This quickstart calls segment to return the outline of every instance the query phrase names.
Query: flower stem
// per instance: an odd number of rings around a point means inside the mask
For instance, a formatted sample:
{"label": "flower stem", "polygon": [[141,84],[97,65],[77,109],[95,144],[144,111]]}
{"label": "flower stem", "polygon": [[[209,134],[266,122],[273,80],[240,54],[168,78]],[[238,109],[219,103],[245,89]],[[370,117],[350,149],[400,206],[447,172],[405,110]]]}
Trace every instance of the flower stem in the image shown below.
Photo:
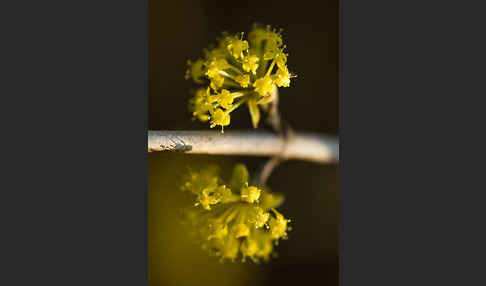
{"label": "flower stem", "polygon": [[273,66],[274,67],[276,62],[274,61],[276,60],[273,60],[265,75],[266,76],[268,76],[271,72],[273,70]]}

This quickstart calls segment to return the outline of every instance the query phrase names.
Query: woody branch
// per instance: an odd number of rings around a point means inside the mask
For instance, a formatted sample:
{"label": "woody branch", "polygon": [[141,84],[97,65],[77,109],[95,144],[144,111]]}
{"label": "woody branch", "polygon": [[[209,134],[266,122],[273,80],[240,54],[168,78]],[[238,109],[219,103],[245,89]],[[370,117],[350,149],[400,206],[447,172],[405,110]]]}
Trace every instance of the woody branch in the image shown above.
{"label": "woody branch", "polygon": [[337,137],[319,134],[298,132],[292,133],[292,136],[280,136],[270,132],[250,131],[228,131],[223,134],[217,131],[156,131],[148,130],[148,152],[182,152],[190,154],[236,155],[274,157],[278,157],[283,160],[292,159],[310,161],[322,164],[337,163],[339,158],[339,145]]}

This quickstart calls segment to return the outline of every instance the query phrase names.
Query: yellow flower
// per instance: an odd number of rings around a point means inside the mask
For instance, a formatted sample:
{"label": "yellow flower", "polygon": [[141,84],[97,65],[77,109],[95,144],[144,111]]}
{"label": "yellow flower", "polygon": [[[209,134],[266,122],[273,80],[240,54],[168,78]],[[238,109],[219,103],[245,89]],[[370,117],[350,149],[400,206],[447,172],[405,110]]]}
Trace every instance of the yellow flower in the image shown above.
{"label": "yellow flower", "polygon": [[286,67],[282,68],[279,68],[273,78],[275,83],[278,87],[288,87],[290,84],[290,78],[291,76],[289,72]]}
{"label": "yellow flower", "polygon": [[251,71],[254,74],[256,74],[256,70],[257,70],[259,66],[258,64],[259,60],[260,60],[258,56],[254,55],[251,55],[244,58],[243,61],[242,67],[244,71],[249,72]]}
{"label": "yellow flower", "polygon": [[279,50],[275,51],[270,51],[264,54],[264,59],[267,60],[275,60],[276,63],[278,67],[282,68],[286,68],[287,56],[286,54]]}
{"label": "yellow flower", "polygon": [[191,68],[186,71],[186,79],[192,78],[195,82],[200,84],[204,82],[200,79],[204,76],[203,65],[204,64],[203,60],[199,59],[197,61],[193,63],[190,61],[188,61],[188,64],[190,67]]}
{"label": "yellow flower", "polygon": [[194,117],[202,121],[207,121],[211,119],[210,126],[227,126],[230,122],[230,113],[242,105],[247,105],[251,116],[253,128],[257,127],[261,117],[259,105],[264,112],[268,111],[268,104],[273,101],[275,97],[268,97],[275,87],[288,87],[292,77],[287,67],[287,55],[284,51],[285,47],[283,44],[281,32],[268,26],[255,25],[248,35],[247,40],[243,38],[243,33],[233,35],[226,33],[218,40],[218,44],[209,49],[204,50],[203,58],[193,63],[189,62],[189,68],[186,72],[186,79],[193,79],[196,83],[212,89],[217,95],[201,96],[198,91],[190,102],[190,109]]}
{"label": "yellow flower", "polygon": [[231,39],[229,44],[227,46],[228,51],[232,54],[235,59],[242,57],[244,51],[248,50],[249,46],[247,41],[236,39]]}
{"label": "yellow flower", "polygon": [[220,93],[217,96],[217,101],[219,105],[226,109],[228,109],[232,107],[232,104],[234,99],[234,95],[229,92],[228,90],[224,89],[222,89]]}
{"label": "yellow flower", "polygon": [[211,77],[211,81],[210,86],[212,89],[217,90],[223,86],[224,82],[224,77],[218,74],[217,74],[213,76],[215,77]]}
{"label": "yellow flower", "polygon": [[269,26],[263,27],[259,25],[254,25],[253,30],[249,34],[249,40],[251,45],[260,48],[264,41],[265,43],[265,51],[273,51],[281,49],[283,43],[281,35],[281,31],[277,31]]}
{"label": "yellow flower", "polygon": [[224,80],[224,75],[225,77],[226,73],[224,70],[229,68],[230,66],[226,60],[224,59],[215,59],[210,62],[208,70],[207,69],[206,74],[211,81],[211,87],[216,90],[223,86]]}
{"label": "yellow flower", "polygon": [[228,69],[230,66],[226,60],[227,59],[215,59],[210,62],[209,67],[206,73],[210,78],[218,74],[219,74],[226,69]]}
{"label": "yellow flower", "polygon": [[255,81],[256,82],[252,85],[255,87],[255,91],[259,93],[262,96],[267,96],[273,89],[274,88],[272,79],[270,76],[266,75],[266,76]]}
{"label": "yellow flower", "polygon": [[248,87],[248,86],[250,82],[250,76],[248,74],[244,74],[235,77],[235,81],[237,82],[244,88]]}
{"label": "yellow flower", "polygon": [[208,121],[209,119],[209,115],[207,114],[210,110],[210,106],[206,99],[206,92],[202,89],[198,89],[195,96],[190,100],[189,104],[189,108],[193,115],[193,116],[197,117],[200,121]]}
{"label": "yellow flower", "polygon": [[[274,249],[274,245],[282,238],[286,238],[288,229],[287,224],[288,220],[273,208],[276,204],[276,198],[282,198],[278,195],[270,193],[268,189],[248,185],[249,176],[245,166],[239,163],[234,169],[229,185],[233,188],[233,193],[219,174],[219,168],[213,167],[208,167],[196,172],[190,173],[182,189],[189,190],[198,197],[199,202],[201,202],[200,196],[206,196],[207,203],[199,203],[193,207],[186,209],[184,213],[186,218],[185,223],[191,232],[200,242],[203,249],[224,259],[233,261],[239,256],[244,262],[247,257],[256,262],[263,260],[268,260]],[[263,199],[258,200],[259,196]]]}
{"label": "yellow flower", "polygon": [[215,127],[217,125],[222,126],[226,126],[230,124],[230,115],[223,111],[222,109],[218,108],[217,107],[216,111],[211,114],[211,128]]}

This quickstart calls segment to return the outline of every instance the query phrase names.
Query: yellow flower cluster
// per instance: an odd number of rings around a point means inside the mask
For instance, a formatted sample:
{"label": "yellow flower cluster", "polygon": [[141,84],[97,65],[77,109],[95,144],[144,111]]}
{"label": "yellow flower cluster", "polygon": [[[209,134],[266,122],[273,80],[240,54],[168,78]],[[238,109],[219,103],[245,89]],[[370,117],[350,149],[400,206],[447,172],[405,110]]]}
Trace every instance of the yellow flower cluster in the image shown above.
{"label": "yellow flower cluster", "polygon": [[274,90],[278,87],[289,87],[292,76],[286,66],[288,54],[284,53],[284,47],[280,31],[273,29],[269,26],[265,27],[256,25],[248,35],[248,40],[244,39],[243,34],[235,35],[224,33],[217,46],[204,50],[204,57],[193,62],[189,61],[189,67],[186,73],[186,80],[191,78],[197,83],[205,86],[197,90],[194,97],[190,101],[189,107],[194,117],[204,122],[210,120],[210,127],[221,126],[222,128],[230,124],[230,113],[244,103],[248,105],[252,121],[253,127],[257,128],[260,118],[260,111],[259,106],[266,105],[275,100]]}
{"label": "yellow flower cluster", "polygon": [[201,242],[202,248],[214,255],[219,256],[221,260],[228,259],[233,261],[240,256],[244,262],[248,258],[255,262],[262,260],[267,261],[270,257],[274,250],[274,245],[278,244],[279,239],[286,239],[290,221],[275,209],[283,202],[283,197],[275,193],[270,193],[268,189],[255,186],[249,186],[248,182],[249,178],[247,168],[243,165],[238,163],[233,170],[233,176],[227,186],[219,174],[219,169],[214,166],[195,172],[190,173],[182,189],[193,193],[197,198],[195,206],[185,210],[186,221],[196,238]]}

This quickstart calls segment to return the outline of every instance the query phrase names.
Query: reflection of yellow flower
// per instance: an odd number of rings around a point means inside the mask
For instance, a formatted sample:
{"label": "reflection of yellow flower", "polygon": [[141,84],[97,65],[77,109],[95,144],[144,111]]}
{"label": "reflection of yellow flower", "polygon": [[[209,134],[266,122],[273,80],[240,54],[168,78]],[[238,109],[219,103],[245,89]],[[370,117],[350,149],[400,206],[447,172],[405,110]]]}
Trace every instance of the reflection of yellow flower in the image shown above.
{"label": "reflection of yellow flower", "polygon": [[274,209],[271,210],[275,213],[275,217],[271,218],[269,223],[271,236],[272,238],[277,239],[282,237],[286,237],[287,233],[286,234],[288,220],[284,218],[281,214]]}
{"label": "reflection of yellow flower", "polygon": [[[223,89],[231,94],[238,94],[238,100],[232,105],[226,101],[209,102],[210,107],[205,106],[209,104],[200,98],[196,91],[197,100],[191,100],[190,107],[195,117],[202,121],[208,121],[210,114],[214,117],[213,111],[220,107],[227,113],[228,119],[210,122],[212,126],[220,125],[229,121],[230,113],[243,103],[249,103],[251,98],[253,104],[248,107],[254,111],[258,109],[258,105],[265,105],[270,103],[276,98],[267,96],[275,87],[288,87],[292,77],[287,68],[287,55],[284,50],[281,32],[273,29],[269,26],[265,27],[255,25],[248,35],[248,40],[243,39],[243,34],[235,35],[224,33],[217,46],[204,51],[204,57],[194,62],[189,62],[189,68],[186,73],[186,79],[192,78],[197,84],[202,84],[206,87],[210,87],[218,95]],[[259,112],[250,112],[253,125],[256,129],[260,118]]]}
{"label": "reflection of yellow flower", "polygon": [[232,177],[229,184],[224,184],[217,167],[212,166],[189,174],[182,189],[193,193],[198,198],[195,206],[185,210],[186,223],[201,243],[202,248],[223,259],[228,259],[233,261],[240,256],[243,261],[248,258],[255,262],[269,259],[274,250],[273,246],[281,239],[287,239],[288,224],[289,220],[285,219],[283,215],[275,210],[282,201],[282,197],[271,193],[266,189],[248,185],[248,173],[245,166],[240,164],[235,166]]}
{"label": "reflection of yellow flower", "polygon": [[250,232],[250,228],[244,223],[240,223],[232,226],[232,234],[237,238],[243,237],[247,237],[248,236]]}
{"label": "reflection of yellow flower", "polygon": [[255,220],[254,222],[256,227],[258,228],[262,227],[266,225],[268,221],[270,216],[269,212],[264,212],[263,209],[264,208],[258,207],[254,209],[255,213]]}
{"label": "reflection of yellow flower", "polygon": [[252,203],[257,202],[260,196],[261,190],[254,186],[249,186],[251,187],[245,187],[241,189],[241,200],[250,203]]}

